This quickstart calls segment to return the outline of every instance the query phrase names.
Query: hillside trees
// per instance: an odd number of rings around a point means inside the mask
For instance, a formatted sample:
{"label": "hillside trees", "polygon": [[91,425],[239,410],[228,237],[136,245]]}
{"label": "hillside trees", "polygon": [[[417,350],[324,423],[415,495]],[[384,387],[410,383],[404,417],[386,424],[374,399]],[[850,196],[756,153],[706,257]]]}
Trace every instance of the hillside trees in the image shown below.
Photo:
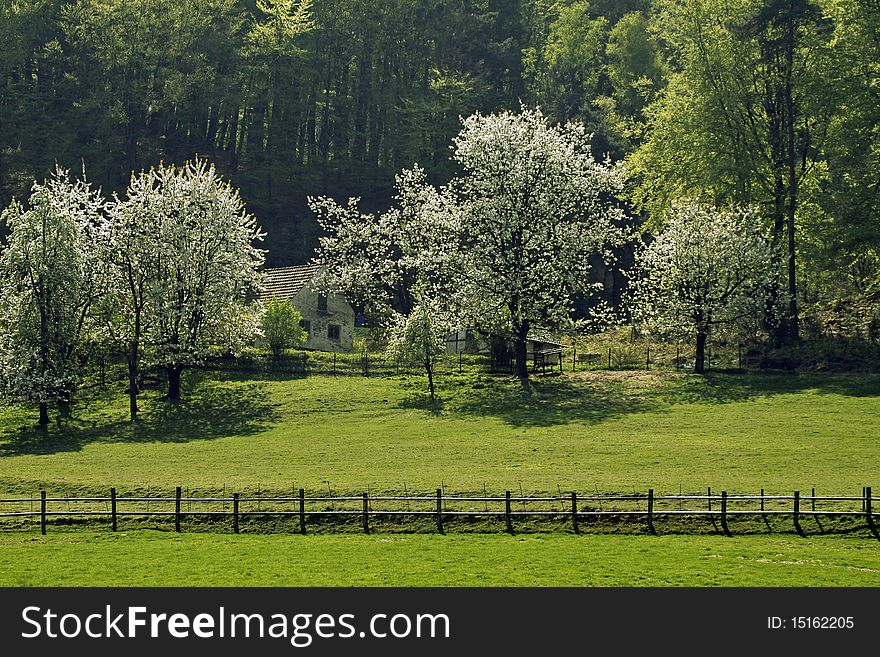
{"label": "hillside trees", "polygon": [[826,10],[833,21],[833,65],[835,88],[845,101],[828,123],[828,136],[824,153],[827,163],[826,181],[815,200],[821,215],[814,223],[807,243],[803,245],[804,255],[814,267],[814,275],[806,279],[809,285],[802,294],[810,293],[810,300],[835,301],[845,296],[877,301],[880,284],[880,223],[876,220],[880,209],[880,133],[880,91],[876,85],[880,75],[880,4],[869,0],[834,0],[826,4]]}
{"label": "hillside trees", "polygon": [[78,367],[76,351],[87,324],[90,308],[106,291],[106,282],[99,252],[106,239],[106,226],[100,194],[83,181],[72,181],[66,171],[57,168],[52,177],[41,183],[34,183],[27,210],[15,200],[2,212],[2,222],[10,231],[0,258],[0,274],[2,278],[0,362],[3,386],[10,396],[39,404],[39,424],[48,424],[48,404],[69,402],[75,386]]}
{"label": "hillside trees", "polygon": [[788,310],[775,332],[777,342],[799,339],[796,256],[805,213],[798,213],[810,189],[815,189],[824,172],[823,155],[829,122],[838,101],[829,85],[829,32],[818,5],[808,0],[739,0],[735,2],[661,0],[654,26],[678,66],[664,94],[646,110],[651,122],[647,141],[630,157],[630,170],[640,182],[636,197],[660,225],[672,199],[698,195],[708,202],[759,204],[771,222],[775,242],[782,247],[777,251],[787,266],[786,284],[774,295],[788,302]]}
{"label": "hillside trees", "polygon": [[[514,104],[522,94],[521,51],[527,34],[519,0],[482,2],[399,0],[377,3],[364,0],[125,0],[21,2],[0,9],[6,37],[0,47],[0,200],[25,192],[30,179],[42,176],[54,160],[75,167],[84,159],[92,177],[106,189],[124,188],[131,172],[165,161],[180,162],[198,155],[209,157],[242,191],[292,261],[309,257],[317,234],[306,209],[305,197],[334,189],[348,195],[358,188],[371,210],[385,202],[396,172],[417,160],[433,175],[449,176],[448,141],[457,128],[458,116],[474,110]],[[39,147],[51,134],[52,154]]]}

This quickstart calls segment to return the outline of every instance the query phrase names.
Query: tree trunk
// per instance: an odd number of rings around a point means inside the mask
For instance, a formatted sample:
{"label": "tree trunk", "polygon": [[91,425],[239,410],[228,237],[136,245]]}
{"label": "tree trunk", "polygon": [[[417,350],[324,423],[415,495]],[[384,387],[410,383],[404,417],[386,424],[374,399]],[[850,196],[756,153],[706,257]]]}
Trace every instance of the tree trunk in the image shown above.
{"label": "tree trunk", "polygon": [[166,368],[168,376],[168,392],[167,399],[170,401],[176,401],[180,399],[180,388],[182,367],[178,366],[168,366]]}
{"label": "tree trunk", "polygon": [[527,355],[527,339],[529,327],[529,322],[524,322],[515,333],[514,353],[515,357],[515,370],[524,392],[528,392],[530,388]]}
{"label": "tree trunk", "polygon": [[136,303],[134,317],[134,334],[130,346],[128,357],[129,385],[130,417],[130,422],[136,422],[138,412],[137,397],[141,389],[141,379],[139,369],[139,341],[141,330],[141,306]]}
{"label": "tree trunk", "polygon": [[38,425],[44,426],[49,424],[48,405],[46,402],[40,402],[39,407],[39,418]]}
{"label": "tree trunk", "polygon": [[[774,191],[773,232],[773,241],[780,249],[774,253],[774,266],[782,266],[783,242],[786,227],[786,211],[785,206],[787,193],[782,175],[776,175]],[[774,345],[779,346],[785,343],[789,336],[789,322],[779,318],[777,305],[783,300],[779,298],[784,294],[781,282],[774,277],[766,314],[766,324]]]}
{"label": "tree trunk", "polygon": [[790,23],[789,27],[786,60],[786,83],[785,88],[786,98],[787,142],[788,188],[788,204],[786,222],[788,245],[788,284],[789,302],[788,307],[789,317],[787,334],[788,340],[796,343],[799,339],[799,329],[797,295],[796,271],[795,234],[795,219],[797,204],[798,185],[796,168],[797,158],[795,146],[795,108],[792,79],[794,64],[795,26]]}
{"label": "tree trunk", "polygon": [[425,361],[425,367],[428,378],[429,386],[430,398],[432,405],[435,401],[435,388],[433,378],[433,368],[430,356],[426,356]]}
{"label": "tree trunk", "polygon": [[136,346],[132,346],[128,359],[129,389],[130,413],[130,422],[136,422],[138,412],[137,397],[139,392],[138,371],[138,350]]}
{"label": "tree trunk", "polygon": [[698,330],[696,337],[696,344],[695,365],[694,372],[700,374],[704,373],[705,369],[705,347],[707,336],[707,334],[703,331]]}

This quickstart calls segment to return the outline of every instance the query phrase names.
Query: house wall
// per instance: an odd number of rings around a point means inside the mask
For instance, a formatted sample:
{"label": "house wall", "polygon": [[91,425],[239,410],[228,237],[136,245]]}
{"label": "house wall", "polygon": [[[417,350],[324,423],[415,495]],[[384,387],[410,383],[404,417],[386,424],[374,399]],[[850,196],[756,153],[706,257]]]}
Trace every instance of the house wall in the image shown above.
{"label": "house wall", "polygon": [[[353,348],[354,324],[354,311],[350,304],[341,296],[332,294],[327,297],[327,312],[319,311],[319,294],[306,284],[295,296],[292,300],[293,305],[310,324],[309,339],[303,347],[323,351],[351,352]],[[328,328],[331,324],[340,326],[340,340],[331,340],[328,336]]]}

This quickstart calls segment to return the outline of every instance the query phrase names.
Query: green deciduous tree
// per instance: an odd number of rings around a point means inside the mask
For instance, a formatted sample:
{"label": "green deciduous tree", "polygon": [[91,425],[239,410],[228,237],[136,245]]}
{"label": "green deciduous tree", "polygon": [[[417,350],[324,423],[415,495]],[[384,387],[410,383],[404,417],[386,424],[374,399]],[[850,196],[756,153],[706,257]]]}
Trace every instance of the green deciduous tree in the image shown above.
{"label": "green deciduous tree", "polygon": [[427,376],[431,402],[435,403],[435,366],[436,358],[445,352],[445,339],[453,325],[449,320],[444,321],[444,311],[438,307],[432,308],[430,303],[420,299],[407,317],[398,316],[396,324],[391,328],[388,350],[391,356],[404,364],[413,364],[423,369]]}
{"label": "green deciduous tree", "polygon": [[743,203],[760,205],[772,224],[774,240],[782,247],[777,251],[787,266],[786,282],[776,294],[788,304],[788,311],[775,334],[778,341],[798,339],[796,258],[799,232],[807,213],[798,213],[805,196],[823,174],[822,150],[826,142],[828,122],[839,100],[826,89],[830,57],[829,32],[818,5],[808,0],[695,0],[691,2],[659,0],[653,28],[670,49],[669,56],[676,69],[663,95],[646,110],[651,124],[647,140],[629,159],[629,168],[639,181],[636,199],[660,224],[672,198],[698,196],[711,203]]}
{"label": "green deciduous tree", "polygon": [[284,350],[293,347],[303,344],[309,336],[301,326],[302,316],[288,299],[271,299],[265,303],[260,320],[260,328],[263,338],[266,342],[274,359],[278,359]]}

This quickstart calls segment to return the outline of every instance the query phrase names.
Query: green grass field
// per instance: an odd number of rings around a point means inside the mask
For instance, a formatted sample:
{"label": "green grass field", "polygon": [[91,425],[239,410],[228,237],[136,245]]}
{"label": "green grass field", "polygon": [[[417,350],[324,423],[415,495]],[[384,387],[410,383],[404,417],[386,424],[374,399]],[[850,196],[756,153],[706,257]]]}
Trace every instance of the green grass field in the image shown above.
{"label": "green grass field", "polygon": [[188,399],[175,405],[158,401],[154,391],[144,395],[144,422],[135,428],[127,423],[127,399],[121,394],[84,399],[69,419],[40,432],[32,409],[8,409],[0,415],[0,492],[31,493],[42,486],[51,492],[106,492],[108,488],[170,490],[178,484],[194,491],[304,489],[341,492],[433,490],[442,484],[452,492],[522,490],[529,492],[568,490],[613,492],[654,487],[659,492],[717,490],[756,492],[761,488],[784,493],[816,487],[819,492],[859,494],[862,486],[880,484],[880,375],[712,375],[702,378],[689,375],[597,372],[536,380],[534,398],[523,402],[513,381],[482,375],[447,376],[441,382],[442,409],[427,408],[422,377],[254,379],[231,375],[192,376]]}
{"label": "green grass field", "polygon": [[784,536],[671,536],[647,537],[548,535],[533,536],[483,535],[370,535],[317,536],[184,534],[145,531],[116,534],[85,531],[57,532],[45,537],[32,534],[0,534],[0,586],[132,585],[137,586],[748,586],[880,586],[880,548],[874,539],[839,537],[803,538]]}
{"label": "green grass field", "polygon": [[[428,405],[421,376],[293,378],[192,372],[184,402],[169,404],[152,391],[142,397],[143,421],[134,427],[127,423],[127,400],[120,390],[82,396],[70,417],[41,430],[34,427],[34,410],[15,407],[0,411],[0,493],[17,496],[44,488],[52,494],[104,494],[113,485],[123,494],[146,491],[168,493],[179,484],[192,494],[240,491],[358,493],[362,491],[424,492],[445,485],[447,493],[522,491],[528,494],[563,490],[625,492],[653,487],[660,494],[724,489],[743,493],[817,490],[818,494],[859,495],[863,485],[880,489],[880,375],[687,374],[591,372],[536,379],[534,396],[524,401],[513,380],[473,372],[441,377],[438,407]],[[880,585],[880,544],[868,534],[800,537],[791,534],[622,536],[608,535],[573,536],[562,532],[511,536],[464,533],[443,536],[424,534],[242,535],[145,531],[132,524],[123,535],[95,529],[52,529],[46,538],[33,532],[0,531],[0,582],[5,584],[406,585],[431,584],[548,585]],[[127,565],[124,572],[109,565],[121,558]]]}

